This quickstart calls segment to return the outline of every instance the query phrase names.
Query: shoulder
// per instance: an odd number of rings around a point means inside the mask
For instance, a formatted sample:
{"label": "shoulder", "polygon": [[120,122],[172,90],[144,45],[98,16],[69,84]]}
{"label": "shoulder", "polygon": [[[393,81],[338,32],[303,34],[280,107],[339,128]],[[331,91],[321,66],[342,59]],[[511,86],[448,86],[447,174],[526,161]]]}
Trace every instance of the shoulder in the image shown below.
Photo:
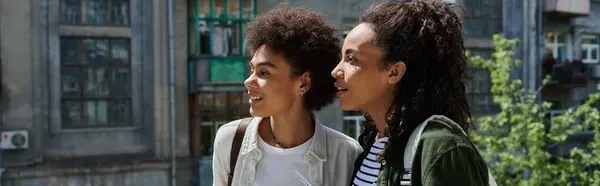
{"label": "shoulder", "polygon": [[437,167],[452,169],[452,167],[457,168],[465,168],[461,166],[473,166],[481,168],[485,167],[485,163],[479,153],[477,149],[471,142],[468,137],[463,134],[461,130],[452,129],[440,123],[430,123],[425,129],[421,137],[420,145],[422,146],[421,150],[422,154],[422,166],[427,173],[433,170]]}
{"label": "shoulder", "polygon": [[356,152],[360,153],[363,150],[359,143],[354,139],[336,130],[330,128],[324,125],[320,125],[322,126],[324,131],[327,136],[328,143],[332,143],[336,148],[340,149],[345,149],[349,151]]}
{"label": "shoulder", "polygon": [[436,122],[432,122],[427,125],[422,134],[420,143],[424,147],[422,148],[426,148],[428,152],[433,152],[442,153],[449,150],[458,148],[465,149],[463,148],[474,150],[474,148],[468,137],[463,134],[461,130],[453,129],[443,124]]}
{"label": "shoulder", "polygon": [[[230,149],[233,141],[233,139],[237,130],[238,126],[242,119],[237,119],[239,120],[232,121],[227,123],[223,125],[218,129],[214,139],[214,145],[215,153],[219,153],[220,151],[224,151]],[[219,149],[221,150],[216,150]]]}

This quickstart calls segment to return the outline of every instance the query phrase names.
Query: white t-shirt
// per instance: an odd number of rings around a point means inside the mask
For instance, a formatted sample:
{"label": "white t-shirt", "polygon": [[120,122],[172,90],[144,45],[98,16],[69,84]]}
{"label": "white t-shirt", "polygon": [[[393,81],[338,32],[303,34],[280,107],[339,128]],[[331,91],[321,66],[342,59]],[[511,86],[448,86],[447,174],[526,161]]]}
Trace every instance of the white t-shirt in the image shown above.
{"label": "white t-shirt", "polygon": [[369,153],[363,161],[353,181],[353,186],[372,186],[376,185],[379,173],[381,168],[381,164],[378,160],[379,153],[384,150],[384,148],[388,141],[388,137],[376,139],[371,148]]}
{"label": "white t-shirt", "polygon": [[310,180],[308,172],[309,171],[309,167],[304,157],[306,154],[313,140],[314,135],[309,140],[302,144],[293,148],[283,149],[274,147],[266,143],[263,139],[259,137],[258,144],[263,151],[262,159],[257,163],[256,168],[255,179],[254,186],[272,186],[276,185],[293,186],[303,186],[310,185]]}

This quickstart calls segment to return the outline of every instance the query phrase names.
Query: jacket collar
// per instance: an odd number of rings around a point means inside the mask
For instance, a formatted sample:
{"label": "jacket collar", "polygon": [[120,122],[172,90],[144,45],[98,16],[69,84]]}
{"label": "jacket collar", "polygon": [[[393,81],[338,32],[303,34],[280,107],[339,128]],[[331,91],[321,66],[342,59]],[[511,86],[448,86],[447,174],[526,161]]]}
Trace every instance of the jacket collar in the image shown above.
{"label": "jacket collar", "polygon": [[[315,131],[311,145],[309,147],[307,154],[311,154],[317,158],[323,161],[327,159],[326,147],[327,147],[327,134],[325,126],[315,117]],[[254,117],[249,125],[246,133],[244,137],[242,145],[242,149],[240,150],[241,154],[248,154],[257,151],[262,157],[262,152],[258,146],[258,126],[263,118],[259,117]]]}

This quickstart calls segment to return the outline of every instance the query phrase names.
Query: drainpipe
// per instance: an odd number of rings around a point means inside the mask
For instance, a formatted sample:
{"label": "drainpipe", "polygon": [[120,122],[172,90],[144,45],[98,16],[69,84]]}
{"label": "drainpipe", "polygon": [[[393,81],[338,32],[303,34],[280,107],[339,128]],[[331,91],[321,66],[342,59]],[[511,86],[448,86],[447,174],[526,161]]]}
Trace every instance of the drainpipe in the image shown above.
{"label": "drainpipe", "polygon": [[176,186],[176,156],[175,147],[176,143],[175,138],[175,92],[175,68],[174,45],[174,39],[173,35],[174,31],[173,20],[174,13],[173,8],[173,0],[168,0],[168,48],[169,62],[168,60],[169,68],[169,113],[170,137],[170,142],[171,164],[171,186]]}
{"label": "drainpipe", "polygon": [[[4,130],[3,125],[3,121],[4,107],[3,109],[4,104],[7,100],[6,92],[2,76],[2,61],[0,58],[0,132]],[[0,186],[2,185],[2,179],[3,173],[5,170],[3,160],[3,150],[0,149]]]}
{"label": "drainpipe", "polygon": [[[537,32],[536,36],[538,45],[537,50],[538,48],[538,54],[536,63],[536,67],[538,76],[537,83],[538,86],[542,86],[543,79],[542,68],[542,61],[544,56],[545,42],[543,30],[543,21],[544,1],[542,0],[537,0],[537,22],[536,29],[537,27]],[[541,92],[537,97],[537,102],[540,103],[544,100],[541,99]]]}
{"label": "drainpipe", "polygon": [[[0,150],[0,186],[2,185],[2,178],[4,170],[5,170],[3,160],[3,152],[4,151]],[[3,129],[3,115],[2,110],[4,110],[0,108],[0,131],[4,130]],[[3,101],[5,100],[0,100],[0,104]],[[2,82],[0,81],[0,86],[2,86],[1,84]],[[0,95],[0,96],[4,97],[4,95]],[[4,91],[5,90],[0,90],[0,91]],[[2,78],[0,78],[1,81]]]}

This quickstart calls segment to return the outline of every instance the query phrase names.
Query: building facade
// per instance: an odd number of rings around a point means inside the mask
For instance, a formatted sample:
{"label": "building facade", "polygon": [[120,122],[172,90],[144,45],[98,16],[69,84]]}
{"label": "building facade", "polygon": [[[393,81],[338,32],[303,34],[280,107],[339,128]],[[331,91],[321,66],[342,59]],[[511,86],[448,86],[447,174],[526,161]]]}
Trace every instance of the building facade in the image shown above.
{"label": "building facade", "polygon": [[[258,14],[275,8],[282,0],[173,0],[173,20],[169,19],[169,0],[0,0],[0,51],[2,62],[2,79],[9,92],[2,117],[1,131],[27,131],[27,146],[3,149],[0,161],[3,172],[0,176],[1,183],[8,186],[41,185],[210,185],[209,164],[204,160],[209,160],[212,153],[212,140],[219,124],[248,115],[242,82],[247,72],[244,62],[249,55],[244,53],[242,25]],[[329,23],[341,28],[347,19],[355,20],[369,2],[356,0],[320,1],[316,0],[288,1],[293,6],[303,6],[326,14]],[[342,111],[334,104],[317,113],[322,121],[333,128],[342,130]],[[171,25],[174,33],[168,33]]]}
{"label": "building facade", "polygon": [[[0,0],[0,53],[2,64],[2,79],[9,92],[2,113],[1,131],[28,131],[28,148],[3,149],[0,158],[0,182],[7,186],[38,185],[211,185],[212,142],[218,127],[228,121],[248,116],[247,96],[242,83],[247,74],[246,63],[249,56],[244,49],[243,24],[256,16],[277,6],[281,0],[173,0],[172,9],[165,0]],[[545,55],[563,61],[579,59],[587,65],[584,83],[573,81],[558,81],[543,89],[543,99],[557,102],[557,113],[562,109],[579,104],[588,93],[596,91],[596,67],[599,56],[600,25],[592,21],[600,18],[600,1],[589,1],[588,8],[561,9],[557,0],[522,1],[518,0],[451,0],[462,8],[456,10],[465,22],[465,47],[476,54],[489,57],[493,51],[492,34],[499,33],[523,40],[517,48],[517,56],[525,61],[526,67],[515,73],[515,77],[525,79],[530,87],[539,86]],[[348,0],[290,0],[290,6],[302,6],[326,15],[329,23],[346,33],[357,24],[359,15],[372,1]],[[473,116],[492,114],[499,110],[493,102],[490,91],[491,83],[489,72],[483,69],[470,68],[467,91]],[[324,123],[355,138],[360,131],[361,114],[357,112],[341,112],[337,102],[317,113]],[[168,18],[171,9],[173,20]],[[560,64],[551,69],[561,69]]]}

